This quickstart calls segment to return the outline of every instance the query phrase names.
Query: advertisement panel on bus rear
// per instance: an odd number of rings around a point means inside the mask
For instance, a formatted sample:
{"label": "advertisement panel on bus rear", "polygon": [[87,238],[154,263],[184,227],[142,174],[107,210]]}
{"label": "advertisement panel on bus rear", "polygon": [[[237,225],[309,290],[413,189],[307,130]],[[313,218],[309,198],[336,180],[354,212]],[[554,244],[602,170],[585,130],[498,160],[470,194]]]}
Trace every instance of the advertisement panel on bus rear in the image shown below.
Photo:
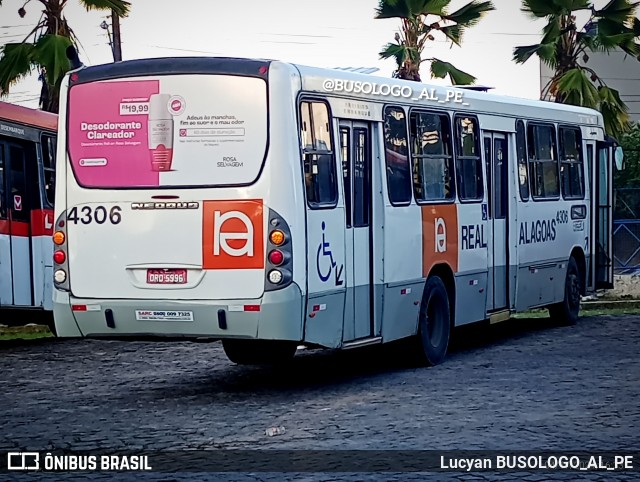
{"label": "advertisement panel on bus rear", "polygon": [[95,82],[75,85],[70,88],[68,119],[68,150],[73,171],[79,184],[84,187],[113,187],[207,186],[247,184],[257,179],[267,149],[267,87],[265,81],[258,78],[218,75],[173,75],[154,78],[149,77]]}

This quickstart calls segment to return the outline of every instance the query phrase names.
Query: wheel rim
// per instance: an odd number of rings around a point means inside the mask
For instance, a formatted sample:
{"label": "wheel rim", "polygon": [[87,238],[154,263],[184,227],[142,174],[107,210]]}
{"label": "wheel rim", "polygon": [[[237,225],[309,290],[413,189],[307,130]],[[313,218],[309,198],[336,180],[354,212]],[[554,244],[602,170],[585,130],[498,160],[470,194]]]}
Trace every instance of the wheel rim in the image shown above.
{"label": "wheel rim", "polygon": [[443,310],[437,301],[436,297],[432,297],[429,301],[427,309],[426,323],[428,342],[434,347],[438,347],[441,343],[444,331],[442,323],[444,317]]}

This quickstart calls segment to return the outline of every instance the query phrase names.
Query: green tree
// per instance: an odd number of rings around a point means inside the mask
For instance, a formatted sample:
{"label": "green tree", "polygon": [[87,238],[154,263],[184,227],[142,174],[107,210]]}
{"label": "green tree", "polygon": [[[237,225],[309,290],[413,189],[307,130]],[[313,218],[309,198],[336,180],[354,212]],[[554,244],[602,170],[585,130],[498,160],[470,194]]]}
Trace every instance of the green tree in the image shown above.
{"label": "green tree", "polygon": [[535,54],[544,63],[552,69],[552,78],[542,90],[542,98],[550,97],[557,102],[599,109],[603,115],[607,133],[617,138],[629,129],[628,108],[621,99],[618,91],[607,86],[599,74],[589,66],[589,54],[593,52],[608,52],[618,48],[637,60],[640,50],[636,40],[640,33],[640,22],[634,15],[639,2],[631,2],[627,0],[611,0],[601,9],[596,9],[593,0],[523,0],[522,10],[537,19],[546,19],[540,44],[515,47],[513,59],[516,63],[524,63]]}
{"label": "green tree", "polygon": [[433,41],[438,33],[453,44],[460,46],[465,29],[476,25],[487,12],[495,9],[491,1],[474,0],[452,13],[447,13],[451,0],[379,0],[375,18],[380,19],[397,18],[401,19],[401,31],[395,34],[395,42],[386,44],[380,54],[380,58],[384,59],[394,57],[398,67],[392,76],[409,80],[420,81],[420,67],[422,62],[429,61],[431,78],[444,78],[449,76],[452,85],[466,85],[475,83],[475,77],[456,68],[450,63],[434,58],[421,58],[428,41]]}
{"label": "green tree", "polygon": [[[39,21],[22,42],[6,44],[0,47],[0,97],[8,95],[10,87],[35,70],[39,72],[42,83],[41,108],[51,112],[58,112],[59,92],[62,79],[71,66],[66,54],[68,47],[73,46],[77,48],[79,42],[64,15],[64,9],[69,0],[37,0],[42,6],[42,14]],[[111,11],[120,17],[127,16],[131,6],[130,2],[122,0],[78,0],[88,10]],[[32,1],[27,0],[18,11],[19,17],[24,17],[26,13],[25,7]]]}
{"label": "green tree", "polygon": [[614,206],[614,219],[636,219],[640,218],[640,124],[634,122],[630,129],[622,135],[619,141],[624,153],[624,170],[614,170],[614,185],[615,189],[614,193],[615,197]]}

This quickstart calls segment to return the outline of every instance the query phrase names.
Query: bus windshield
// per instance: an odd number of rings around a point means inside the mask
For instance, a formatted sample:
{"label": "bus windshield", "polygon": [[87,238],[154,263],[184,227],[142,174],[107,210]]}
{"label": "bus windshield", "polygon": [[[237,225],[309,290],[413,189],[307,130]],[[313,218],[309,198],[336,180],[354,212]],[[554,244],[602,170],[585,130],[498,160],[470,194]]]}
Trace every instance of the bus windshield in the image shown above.
{"label": "bus windshield", "polygon": [[267,149],[267,85],[263,79],[228,75],[163,75],[74,84],[70,89],[67,132],[68,150],[72,168],[78,184],[85,188],[190,187],[249,184],[258,177]]}

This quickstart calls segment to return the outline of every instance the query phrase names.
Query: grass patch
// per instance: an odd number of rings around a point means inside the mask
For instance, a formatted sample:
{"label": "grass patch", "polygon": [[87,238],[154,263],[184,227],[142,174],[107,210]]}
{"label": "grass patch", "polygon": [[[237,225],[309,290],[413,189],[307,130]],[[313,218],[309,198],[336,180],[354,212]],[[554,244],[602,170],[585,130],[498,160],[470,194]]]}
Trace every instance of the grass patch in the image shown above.
{"label": "grass patch", "polygon": [[53,335],[47,327],[43,325],[38,325],[28,324],[30,325],[12,327],[4,326],[0,326],[0,340],[30,339],[53,337]]}
{"label": "grass patch", "polygon": [[[606,315],[640,315],[640,308],[634,307],[630,307],[626,308],[622,307],[620,308],[605,308],[583,309],[580,310],[580,316],[584,317]],[[514,314],[511,317],[515,319],[538,318],[549,318],[549,314],[547,309],[537,309],[533,310]]]}
{"label": "grass patch", "polygon": [[629,308],[617,308],[601,309],[597,309],[581,310],[580,315],[583,316],[588,316],[611,315],[636,315],[640,314],[640,308],[635,308],[631,307]]}

